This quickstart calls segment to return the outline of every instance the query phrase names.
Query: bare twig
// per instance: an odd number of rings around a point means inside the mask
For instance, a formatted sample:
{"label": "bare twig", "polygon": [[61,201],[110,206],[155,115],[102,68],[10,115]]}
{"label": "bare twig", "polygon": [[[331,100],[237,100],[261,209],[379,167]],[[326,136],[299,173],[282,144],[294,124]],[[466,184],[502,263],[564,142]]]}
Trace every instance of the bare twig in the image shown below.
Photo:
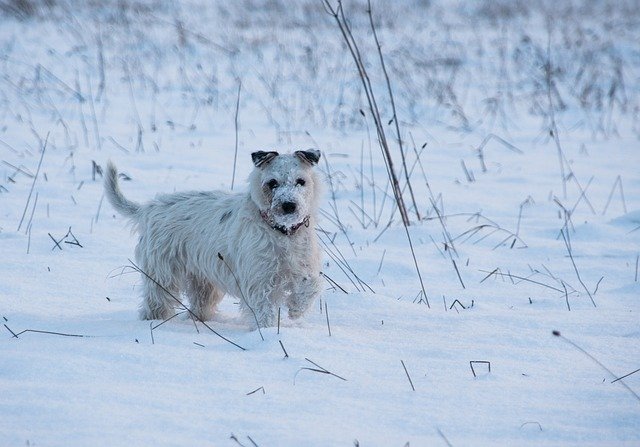
{"label": "bare twig", "polygon": [[324,304],[325,306],[325,313],[327,325],[328,331],[329,336],[331,336],[331,329],[329,319],[327,303],[326,300]]}
{"label": "bare twig", "polygon": [[566,285],[565,285],[564,281],[561,281],[562,286],[563,286],[565,297],[566,302],[568,310],[571,311]]}
{"label": "bare twig", "polygon": [[5,328],[11,332],[14,338],[19,338],[19,336],[25,333],[35,333],[53,335],[68,337],[85,338],[91,338],[92,336],[76,334],[63,333],[59,332],[40,330],[28,329],[15,333],[4,323]]}
{"label": "bare twig", "polygon": [[378,276],[380,272],[383,264],[384,258],[386,253],[386,249],[384,249],[379,265],[377,270],[377,274]]}
{"label": "bare twig", "polygon": [[563,290],[544,283],[520,276],[509,273],[508,274],[502,273],[499,269],[495,269],[491,272],[484,270],[478,270],[481,272],[489,274],[479,282],[481,283],[485,281],[485,280],[494,275],[502,277],[514,278],[523,281],[539,285],[564,294]]}
{"label": "bare twig", "polygon": [[437,431],[440,437],[441,437],[448,447],[453,447],[451,443],[444,434],[438,427],[437,430]]}
{"label": "bare twig", "polygon": [[240,79],[238,82],[238,89],[234,119],[235,135],[235,145],[233,166],[231,186],[231,190],[233,190],[235,178],[237,157],[238,151],[238,133],[239,129],[238,125],[238,121],[240,102],[240,97],[242,85],[242,81]]}
{"label": "bare twig", "polygon": [[640,369],[636,369],[636,370],[622,376],[617,378],[610,383],[614,383],[631,375],[636,373],[640,371]]}
{"label": "bare twig", "polygon": [[560,338],[571,345],[576,349],[581,352],[589,358],[607,372],[618,381],[640,402],[640,396],[628,386],[625,382],[621,380],[624,377],[617,378],[616,375],[597,359],[577,344],[561,334],[559,330],[555,330],[551,332],[555,336]]}
{"label": "bare twig", "polygon": [[260,328],[260,324],[254,309],[250,306],[245,296],[241,287],[238,279],[234,272],[224,258],[221,253],[218,253],[218,257],[225,265],[234,278],[236,285],[245,304],[249,308],[252,313],[254,317],[259,334],[263,342],[265,340]]}
{"label": "bare twig", "polygon": [[19,338],[17,334],[12,331],[7,325],[5,322],[4,326],[13,336],[15,338]]}
{"label": "bare twig", "polygon": [[[490,133],[483,140],[476,150],[481,154],[482,154],[483,149],[487,143],[493,139],[499,142],[508,149],[514,152],[519,154],[523,154],[524,152],[515,146],[496,134]],[[487,169],[483,169],[484,172]],[[484,156],[481,157],[484,159]]]}
{"label": "bare twig", "polygon": [[377,48],[381,66],[385,79],[390,101],[393,117],[392,119],[395,125],[398,145],[400,152],[407,187],[408,187],[417,220],[420,222],[421,218],[411,183],[409,174],[406,163],[406,158],[402,143],[402,140],[393,92],[383,56],[380,43],[378,37],[374,24],[371,5],[371,1],[368,0],[367,5],[367,12],[369,17],[370,25]]}
{"label": "bare twig", "polygon": [[387,141],[375,96],[373,91],[371,82],[357,44],[351,31],[348,21],[345,16],[342,2],[338,0],[338,5],[335,9],[328,0],[322,0],[326,10],[335,20],[338,25],[339,29],[357,68],[362,83],[369,108],[375,123],[379,143],[382,151],[385,164],[396,202],[405,226],[411,225],[410,223],[397,177],[394,169],[393,162]]}
{"label": "bare twig", "polygon": [[304,370],[308,370],[314,372],[316,372],[333,376],[341,380],[346,381],[347,381],[347,379],[329,371],[311,360],[307,358],[305,358],[305,360],[314,365],[316,368],[305,367],[301,367],[296,373],[294,377],[294,385],[295,383],[295,378],[297,377],[298,373]]}
{"label": "bare twig", "polygon": [[265,390],[263,386],[260,387],[254,390],[247,393],[246,392],[247,397],[249,395],[251,395],[259,391],[262,391],[262,394],[266,394]]}
{"label": "bare twig", "polygon": [[465,285],[461,277],[459,270],[455,261],[453,258],[451,258],[455,271],[460,282],[464,290],[465,289],[466,289]]}
{"label": "bare twig", "polygon": [[488,361],[486,361],[482,360],[484,361],[471,361],[469,362],[474,378],[477,377],[473,364],[485,364],[488,366],[488,370],[489,374],[491,371],[491,363]]}
{"label": "bare twig", "polygon": [[464,309],[466,309],[466,305],[465,307],[458,299],[455,299],[449,307],[449,309],[452,309],[457,304]]}
{"label": "bare twig", "polygon": [[36,181],[38,177],[47,146],[48,139],[50,133],[48,132],[43,145],[36,173],[33,178],[33,181],[30,190],[21,219],[18,226],[17,231],[20,231],[22,225],[28,208]]}
{"label": "bare twig", "polygon": [[330,277],[323,272],[320,272],[320,275],[324,277],[333,287],[336,287],[340,289],[343,293],[348,294],[348,292],[341,286]]}
{"label": "bare twig", "polygon": [[405,373],[407,377],[411,387],[413,391],[415,391],[415,387],[414,386],[411,378],[409,374],[405,364],[403,360],[401,360],[401,363],[404,369]]}
{"label": "bare twig", "polygon": [[7,166],[15,170],[14,174],[11,175],[11,177],[14,177],[18,172],[24,175],[29,178],[34,178],[34,175],[29,172],[28,172],[26,167],[19,167],[12,164],[2,159],[2,163]]}
{"label": "bare twig", "polygon": [[617,185],[619,188],[624,213],[626,214],[627,210],[622,183],[622,179],[620,175],[618,175],[613,185],[607,201],[602,213],[602,215],[605,215],[608,208],[612,199],[614,193]]}
{"label": "bare twig", "polygon": [[37,191],[36,193],[31,211],[30,216],[25,233],[30,232],[32,227],[32,223],[35,211],[38,201],[39,194]]}
{"label": "bare twig", "polygon": [[281,340],[279,340],[279,343],[285,355],[284,357],[286,358],[290,357],[289,356]]}
{"label": "bare twig", "polygon": [[549,134],[553,139],[557,149],[561,180],[562,180],[563,198],[566,199],[567,195],[567,178],[565,174],[565,169],[564,154],[560,142],[555,116],[554,105],[552,99],[552,88],[556,88],[553,82],[553,68],[551,60],[551,34],[550,23],[548,23],[547,59],[544,68],[545,72],[546,89],[548,104],[548,116],[550,121],[549,130]]}
{"label": "bare twig", "polygon": [[216,331],[203,320],[193,312],[187,307],[176,297],[168,290],[164,286],[158,282],[143,270],[130,259],[129,260],[130,264],[134,270],[140,273],[159,287],[173,299],[177,302],[179,306],[189,313],[192,318],[198,320],[202,324],[214,334],[219,337],[231,344],[244,351],[247,349],[225,337]]}
{"label": "bare twig", "polygon": [[584,283],[580,275],[578,268],[577,268],[567,236],[565,234],[564,230],[561,230],[561,234],[565,243],[566,248],[572,263],[575,272],[578,280],[583,287],[585,291],[589,297],[594,307],[597,307],[592,295]]}
{"label": "bare twig", "polygon": [[527,425],[537,425],[540,431],[543,431],[542,427],[540,423],[535,421],[528,421],[530,422],[526,422],[522,424],[521,423],[520,429],[521,429]]}

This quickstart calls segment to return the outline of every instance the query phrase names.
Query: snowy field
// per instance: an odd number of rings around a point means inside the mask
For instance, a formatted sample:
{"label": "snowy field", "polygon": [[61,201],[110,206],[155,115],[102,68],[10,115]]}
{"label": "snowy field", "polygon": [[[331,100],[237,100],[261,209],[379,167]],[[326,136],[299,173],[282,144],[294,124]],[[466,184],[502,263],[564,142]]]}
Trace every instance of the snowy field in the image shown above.
{"label": "snowy field", "polygon": [[[343,8],[375,97],[409,220],[406,230],[393,194],[372,113],[358,71],[336,21],[319,0],[163,1],[155,0],[0,0],[0,318],[0,446],[197,446],[640,446],[640,371],[640,308],[640,10],[636,1],[489,1],[409,0],[372,3],[374,36],[365,1],[346,0]],[[209,327],[233,344],[183,315],[164,323],[137,320],[140,278],[131,265],[136,236],[103,198],[101,169],[111,158],[124,174],[122,189],[129,198],[142,202],[161,192],[213,189],[244,191],[254,150],[287,151],[314,147],[324,152],[320,165],[326,184],[317,234],[324,251],[325,292],[305,318],[262,330],[265,341],[240,318],[236,298],[227,297]],[[379,39],[396,111],[395,117],[375,38]]]}

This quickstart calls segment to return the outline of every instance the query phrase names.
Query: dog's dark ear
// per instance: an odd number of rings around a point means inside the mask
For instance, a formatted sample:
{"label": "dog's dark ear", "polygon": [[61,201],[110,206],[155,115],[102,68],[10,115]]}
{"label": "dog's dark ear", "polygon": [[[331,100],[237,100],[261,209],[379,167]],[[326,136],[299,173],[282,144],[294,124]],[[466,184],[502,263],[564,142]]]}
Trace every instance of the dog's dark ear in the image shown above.
{"label": "dog's dark ear", "polygon": [[253,162],[256,167],[260,167],[264,165],[269,163],[274,158],[279,155],[277,151],[267,151],[269,152],[261,151],[256,151],[251,154]]}
{"label": "dog's dark ear", "polygon": [[322,153],[318,150],[312,149],[304,150],[295,151],[295,155],[302,161],[311,165],[316,165],[319,161]]}

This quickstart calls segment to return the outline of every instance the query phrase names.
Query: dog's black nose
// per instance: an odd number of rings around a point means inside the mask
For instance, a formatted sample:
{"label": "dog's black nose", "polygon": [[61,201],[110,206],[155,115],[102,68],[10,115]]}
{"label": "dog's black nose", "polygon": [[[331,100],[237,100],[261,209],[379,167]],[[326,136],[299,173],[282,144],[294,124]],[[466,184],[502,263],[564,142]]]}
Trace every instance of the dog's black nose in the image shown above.
{"label": "dog's black nose", "polygon": [[296,208],[296,204],[293,202],[284,202],[282,205],[283,212],[286,214],[291,214],[295,212]]}

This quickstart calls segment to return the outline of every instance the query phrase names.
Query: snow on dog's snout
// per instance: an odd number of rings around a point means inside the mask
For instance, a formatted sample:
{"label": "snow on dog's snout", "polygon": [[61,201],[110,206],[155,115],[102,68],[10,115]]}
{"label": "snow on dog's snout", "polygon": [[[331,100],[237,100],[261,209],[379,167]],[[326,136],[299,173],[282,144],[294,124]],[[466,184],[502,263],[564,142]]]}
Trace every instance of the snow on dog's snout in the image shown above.
{"label": "snow on dog's snout", "polygon": [[273,217],[276,223],[286,227],[292,226],[302,221],[310,212],[308,201],[309,200],[305,177],[303,172],[294,172],[279,181],[279,184],[273,190],[272,198],[270,208],[270,213]]}
{"label": "snow on dog's snout", "polygon": [[254,163],[257,168],[250,179],[252,191],[252,197],[260,209],[264,211],[272,223],[285,228],[290,228],[300,224],[312,214],[317,204],[317,190],[318,182],[312,166],[316,164],[320,156],[319,151],[308,150],[310,151],[298,151],[293,154],[285,154],[281,155],[276,152],[257,152],[253,154]]}

